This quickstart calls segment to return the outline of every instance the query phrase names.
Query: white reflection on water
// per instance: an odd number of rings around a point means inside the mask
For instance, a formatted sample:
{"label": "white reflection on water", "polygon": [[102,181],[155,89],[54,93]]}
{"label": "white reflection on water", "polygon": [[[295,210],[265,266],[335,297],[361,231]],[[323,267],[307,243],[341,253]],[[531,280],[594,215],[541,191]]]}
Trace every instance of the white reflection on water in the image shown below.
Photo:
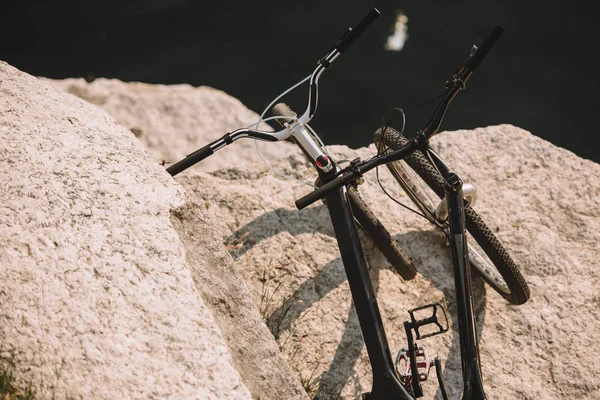
{"label": "white reflection on water", "polygon": [[409,36],[407,32],[408,28],[407,26],[408,18],[402,10],[398,10],[396,20],[393,26],[392,33],[388,38],[384,46],[385,50],[392,51],[401,51],[404,47],[405,43]]}

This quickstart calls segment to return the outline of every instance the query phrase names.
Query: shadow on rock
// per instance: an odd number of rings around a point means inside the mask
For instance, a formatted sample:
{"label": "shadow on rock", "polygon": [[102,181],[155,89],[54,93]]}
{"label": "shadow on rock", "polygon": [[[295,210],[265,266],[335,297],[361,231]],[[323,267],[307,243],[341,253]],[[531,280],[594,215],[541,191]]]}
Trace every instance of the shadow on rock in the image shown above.
{"label": "shadow on rock", "polygon": [[240,228],[231,235],[225,239],[225,243],[229,246],[236,246],[235,251],[231,253],[234,258],[238,258],[243,255],[263,240],[273,237],[282,232],[287,232],[294,236],[306,233],[321,233],[334,238],[334,234],[327,209],[323,204],[322,206],[308,208],[301,211],[280,208],[263,214]]}
{"label": "shadow on rock", "polygon": [[[445,246],[439,235],[431,231],[414,231],[394,236],[394,238],[413,260],[417,269],[424,280],[431,282],[432,286],[443,293],[446,300],[449,316],[452,320],[451,326],[452,338],[443,374],[449,396],[457,397],[462,389],[462,381],[459,337],[452,264],[449,248]],[[294,210],[280,209],[265,213],[242,227],[227,239],[230,243],[241,237],[253,238],[246,241],[233,253],[234,257],[240,257],[262,241],[285,231],[293,235],[318,232],[334,237],[326,206],[305,209],[300,213]],[[309,309],[328,294],[346,281],[345,273],[340,273],[341,261],[339,257],[326,264],[315,277],[306,280],[276,309],[268,316],[267,325],[278,332],[285,332]],[[327,370],[317,379],[320,383],[315,399],[323,400],[338,397],[348,380],[356,378],[354,368],[364,346],[359,321],[353,306],[347,316],[343,335],[338,345],[332,361]],[[382,255],[375,246],[364,245],[364,232],[360,232],[362,241],[368,263],[369,273],[374,289],[378,292],[380,273],[383,265],[392,270],[388,263],[380,263]],[[485,317],[486,293],[481,279],[473,279],[472,287],[477,334],[481,335]],[[355,389],[357,399],[364,390],[356,379]],[[435,398],[442,398],[438,390]],[[306,295],[315,291],[317,296]],[[437,381],[432,373],[432,380]],[[410,319],[407,312],[406,320]]]}

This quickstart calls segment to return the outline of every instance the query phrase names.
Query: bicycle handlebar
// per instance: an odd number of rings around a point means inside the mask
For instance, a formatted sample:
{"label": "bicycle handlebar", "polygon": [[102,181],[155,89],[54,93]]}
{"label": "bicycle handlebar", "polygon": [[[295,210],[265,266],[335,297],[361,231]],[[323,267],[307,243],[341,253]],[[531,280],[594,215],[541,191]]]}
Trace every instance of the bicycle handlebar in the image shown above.
{"label": "bicycle handlebar", "polygon": [[[353,43],[380,14],[376,8],[372,8],[369,12],[354,29],[350,28],[342,37],[328,54],[319,61],[319,64],[310,77],[309,94],[309,103],[306,111],[299,119],[300,123],[307,124],[313,117],[317,107],[318,95],[318,81],[321,75],[348,46]],[[283,140],[289,137],[292,132],[286,128],[280,131],[274,132],[269,132],[252,129],[239,129],[234,131],[190,154],[175,164],[167,168],[167,172],[174,176],[179,173],[208,157],[221,148],[232,143],[234,141],[244,137],[248,137],[265,141],[276,141]]]}
{"label": "bicycle handlebar", "polygon": [[501,36],[504,30],[501,26],[497,25],[479,48],[472,47],[476,49],[475,53],[471,53],[455,73],[451,80],[446,83],[446,92],[443,98],[438,105],[427,126],[422,131],[422,139],[426,141],[436,134],[445,115],[447,109],[450,103],[458,93],[466,87],[466,83],[474,71]]}
{"label": "bicycle handlebar", "polygon": [[245,129],[239,129],[229,133],[188,155],[183,159],[166,169],[171,176],[174,176],[211,155],[216,151],[241,138],[247,137],[251,137],[258,140],[267,141],[276,141],[286,138],[277,134],[286,131],[282,131],[273,133],[252,129]]}
{"label": "bicycle handlebar", "polygon": [[168,173],[172,176],[174,176],[197,163],[203,160],[213,154],[214,152],[209,144],[199,149],[187,156],[183,159],[175,164],[171,166],[166,169]]}
{"label": "bicycle handlebar", "polygon": [[[346,185],[360,177],[364,173],[379,165],[404,158],[420,147],[425,146],[427,141],[437,132],[450,102],[460,90],[464,89],[466,81],[498,40],[504,31],[502,27],[497,25],[476,52],[466,60],[449,83],[445,96],[440,103],[426,128],[422,130],[412,142],[402,148],[389,153],[381,154],[368,161],[353,165],[343,174],[299,199],[295,202],[297,209],[302,209],[322,198],[326,197],[331,191]],[[370,19],[368,15],[359,25],[364,30],[370,22],[364,22]]]}
{"label": "bicycle handlebar", "polygon": [[369,12],[358,24],[355,28],[349,28],[348,30],[336,44],[335,47],[340,53],[343,53],[347,47],[351,45],[368,27],[380,14],[380,13],[377,9],[373,7]]}

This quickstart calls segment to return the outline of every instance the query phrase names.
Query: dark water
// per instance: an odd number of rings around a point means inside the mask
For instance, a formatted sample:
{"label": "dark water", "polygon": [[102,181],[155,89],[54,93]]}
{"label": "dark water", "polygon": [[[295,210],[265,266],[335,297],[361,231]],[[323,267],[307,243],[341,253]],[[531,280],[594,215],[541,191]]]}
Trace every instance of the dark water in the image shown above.
{"label": "dark water", "polygon": [[[383,14],[364,35],[323,75],[318,113],[312,124],[328,143],[340,143],[355,147],[368,144],[383,114],[392,106],[408,108],[431,99],[443,91],[444,83],[467,53],[472,44],[481,43],[495,24],[502,24],[507,32],[470,80],[468,87],[452,104],[443,125],[446,130],[510,123],[585,157],[600,162],[595,112],[598,108],[598,33],[595,2],[571,3],[552,1],[395,1],[213,2],[179,0],[111,1],[63,1],[59,4],[25,1],[4,4],[0,13],[0,58],[31,74],[55,78],[78,77],[107,77],[130,81],[172,84],[210,85],[228,92],[256,111],[261,111],[274,97],[312,71],[316,63],[347,28],[357,23],[371,6],[376,5]],[[398,8],[408,15],[408,41],[401,52],[384,51],[383,47]],[[426,124],[430,109],[408,114],[408,134]],[[304,109],[307,91],[303,89],[286,100],[298,109]]]}

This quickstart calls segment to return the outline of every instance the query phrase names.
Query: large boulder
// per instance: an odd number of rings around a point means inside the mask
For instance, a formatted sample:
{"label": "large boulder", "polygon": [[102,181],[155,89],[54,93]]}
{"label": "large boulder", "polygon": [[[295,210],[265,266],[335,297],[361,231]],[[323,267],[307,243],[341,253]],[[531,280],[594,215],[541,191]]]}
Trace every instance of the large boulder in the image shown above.
{"label": "large boulder", "polygon": [[[600,166],[510,125],[443,133],[433,139],[434,146],[457,172],[478,189],[477,210],[518,262],[531,288],[531,299],[523,306],[513,306],[477,280],[474,291],[484,382],[490,397],[506,399],[596,399],[600,394],[600,385],[596,377],[600,370],[595,362],[600,346],[595,336],[600,326],[598,309],[599,303],[600,268],[597,255],[600,232]],[[355,399],[371,386],[370,367],[326,207],[318,204],[302,211],[294,210],[293,201],[313,189],[275,176],[260,164],[217,171],[210,174],[195,172],[181,176],[178,180],[208,211],[225,232],[237,264],[254,289],[254,296],[289,362],[311,394],[318,394],[318,398]],[[402,247],[411,256],[420,274],[409,283],[398,277],[368,238],[366,252],[390,344],[394,352],[406,345],[403,327],[407,309],[434,302],[445,302],[453,316],[450,333],[422,341],[432,354],[444,359],[444,375],[450,398],[458,398],[462,387],[451,258],[447,247],[426,221],[396,205],[382,193],[372,172],[360,188],[362,195]],[[299,180],[314,180],[314,170],[298,155],[274,163],[277,168]],[[334,159],[366,158],[376,152],[374,148],[352,150],[342,146],[330,146]],[[380,170],[382,184],[405,204],[411,204],[384,168]],[[425,398],[433,398],[437,384],[425,384]]]}
{"label": "large boulder", "polygon": [[31,385],[40,399],[51,398],[145,399],[152,398],[196,399],[307,398],[299,383],[295,381],[253,303],[248,291],[220,239],[225,233],[217,232],[203,207],[196,207],[177,183],[149,156],[135,136],[100,109],[0,62],[0,173],[2,185],[0,197],[0,366],[7,360],[15,365],[17,382],[23,386]]}
{"label": "large boulder", "polygon": [[[108,112],[118,123],[131,130],[145,146],[149,154],[158,162],[174,163],[195,150],[233,130],[256,124],[259,119],[258,115],[244,106],[240,101],[219,90],[207,86],[195,87],[186,84],[172,85],[156,85],[137,82],[126,83],[115,79],[99,78],[88,84],[83,78],[60,80],[53,80],[42,78],[53,85],[98,106]],[[235,147],[227,147],[221,151],[221,157],[213,157],[194,167],[199,170],[210,171],[247,162],[259,162],[260,158],[256,150],[256,145],[265,159],[269,160],[286,156],[295,152],[294,146],[286,142],[275,147],[266,143],[247,140],[237,142]],[[263,123],[259,127],[264,130],[272,130],[267,124]]]}
{"label": "large boulder", "polygon": [[[599,369],[596,360],[600,345],[597,341],[600,271],[597,255],[600,227],[600,166],[508,124],[469,131],[444,132],[432,139],[434,146],[463,179],[479,188],[477,210],[519,264],[531,288],[531,299],[523,306],[511,306],[477,279],[474,294],[485,387],[491,398],[596,399],[600,397]],[[324,398],[356,399],[371,386],[369,365],[326,207],[318,204],[300,212],[294,209],[293,201],[313,189],[282,179],[257,163],[238,158],[232,161],[221,150],[205,162],[223,158],[231,168],[213,170],[200,164],[176,178],[207,211],[236,261],[235,265],[251,285],[252,294],[284,354],[309,392]],[[413,281],[404,282],[395,274],[372,242],[361,232],[391,348],[396,351],[405,345],[403,322],[408,318],[407,309],[436,301],[444,302],[455,316],[451,261],[447,247],[426,221],[396,205],[382,193],[371,172],[360,189],[364,198],[413,260],[420,273]],[[423,341],[431,353],[444,359],[444,374],[450,398],[458,398],[462,387],[456,319],[452,317],[450,333]],[[278,169],[294,178],[313,182],[314,170],[297,151],[273,163]],[[365,158],[375,153],[373,146],[356,150],[331,145],[330,152],[338,159]],[[382,183],[398,200],[410,204],[383,167],[380,171]],[[433,398],[436,384],[425,384],[425,398]],[[182,131],[162,131],[174,144]],[[275,150],[287,144],[270,144]],[[244,144],[238,141],[231,149]]]}

